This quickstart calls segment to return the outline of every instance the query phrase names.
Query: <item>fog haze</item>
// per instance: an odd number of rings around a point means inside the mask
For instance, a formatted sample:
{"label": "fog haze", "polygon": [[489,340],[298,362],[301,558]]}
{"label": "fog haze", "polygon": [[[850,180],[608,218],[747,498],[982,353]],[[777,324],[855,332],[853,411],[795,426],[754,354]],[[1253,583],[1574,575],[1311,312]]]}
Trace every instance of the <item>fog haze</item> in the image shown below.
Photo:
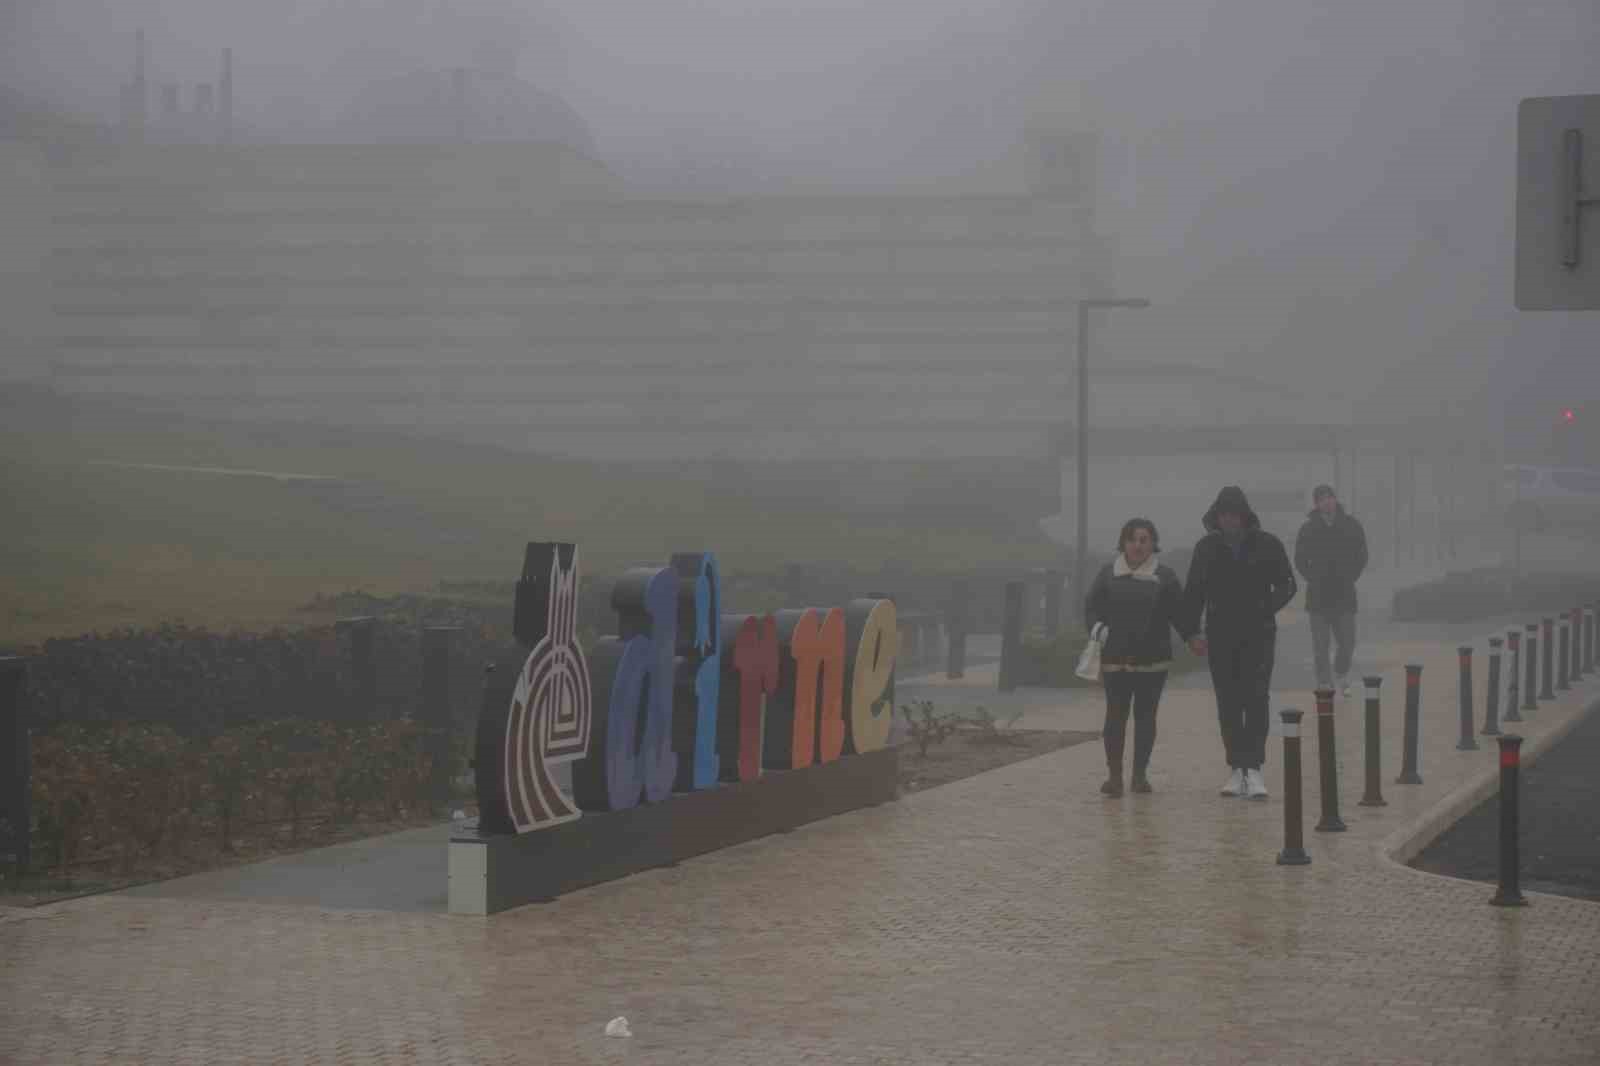
{"label": "fog haze", "polygon": [[1,56],[7,82],[85,115],[114,118],[117,86],[130,75],[134,30],[148,29],[152,82],[213,77],[221,47],[235,49],[238,120],[263,136],[292,138],[335,119],[363,83],[423,66],[504,68],[565,99],[588,124],[600,159],[641,188],[744,194],[808,188],[1015,188],[1017,144],[1030,121],[1098,129],[1102,136],[1095,228],[1115,242],[1118,289],[1153,299],[1155,309],[1117,321],[1107,352],[1229,369],[1293,387],[1337,421],[1470,402],[1494,411],[1508,394],[1535,413],[1581,372],[1600,339],[1594,315],[1515,313],[1510,300],[1515,105],[1521,97],[1595,91],[1600,15],[1586,0],[1463,0],[1415,5],[1258,0],[1228,3],[995,1],[979,10],[952,0],[665,2],[298,0],[266,5],[233,0],[11,0]]}

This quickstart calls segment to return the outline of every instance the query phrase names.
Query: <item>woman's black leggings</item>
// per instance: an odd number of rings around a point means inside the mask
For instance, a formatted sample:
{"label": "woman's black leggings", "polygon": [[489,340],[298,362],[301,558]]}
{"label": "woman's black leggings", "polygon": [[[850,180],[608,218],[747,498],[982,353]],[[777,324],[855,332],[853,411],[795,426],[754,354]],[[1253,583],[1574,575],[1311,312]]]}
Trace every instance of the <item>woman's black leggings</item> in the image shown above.
{"label": "woman's black leggings", "polygon": [[1120,773],[1123,761],[1127,720],[1132,709],[1135,725],[1133,768],[1136,773],[1143,773],[1148,765],[1156,734],[1156,711],[1167,677],[1167,672],[1104,671],[1103,678],[1106,696],[1106,714],[1103,736],[1108,766]]}

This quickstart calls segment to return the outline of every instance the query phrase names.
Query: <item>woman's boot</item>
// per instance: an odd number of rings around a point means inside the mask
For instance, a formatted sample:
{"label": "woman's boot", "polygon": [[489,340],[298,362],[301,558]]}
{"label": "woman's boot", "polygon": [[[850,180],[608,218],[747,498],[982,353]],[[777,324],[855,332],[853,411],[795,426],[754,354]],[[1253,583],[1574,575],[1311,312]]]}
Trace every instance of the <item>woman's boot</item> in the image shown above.
{"label": "woman's boot", "polygon": [[1123,785],[1121,764],[1110,765],[1108,778],[1102,785],[1100,789],[1101,793],[1110,797],[1119,797],[1123,795]]}

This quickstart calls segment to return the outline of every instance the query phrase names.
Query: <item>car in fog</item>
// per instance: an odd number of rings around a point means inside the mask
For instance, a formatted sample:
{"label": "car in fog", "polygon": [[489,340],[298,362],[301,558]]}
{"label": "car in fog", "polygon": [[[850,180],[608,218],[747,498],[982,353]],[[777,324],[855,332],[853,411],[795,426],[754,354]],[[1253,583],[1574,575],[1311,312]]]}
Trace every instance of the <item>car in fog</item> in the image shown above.
{"label": "car in fog", "polygon": [[1578,467],[1513,464],[1505,468],[1504,483],[1508,520],[1523,531],[1542,532],[1561,530],[1600,530],[1600,469]]}

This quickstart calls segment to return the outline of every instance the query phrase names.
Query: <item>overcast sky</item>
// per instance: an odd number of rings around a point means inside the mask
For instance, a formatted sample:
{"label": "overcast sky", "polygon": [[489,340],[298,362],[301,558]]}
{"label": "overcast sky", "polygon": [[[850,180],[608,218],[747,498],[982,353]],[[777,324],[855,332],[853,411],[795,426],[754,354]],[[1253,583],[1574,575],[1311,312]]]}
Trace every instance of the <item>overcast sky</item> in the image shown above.
{"label": "overcast sky", "polygon": [[[1292,380],[1338,404],[1437,404],[1440,394],[1502,391],[1515,380],[1538,396],[1578,379],[1600,348],[1600,314],[1517,314],[1510,300],[1515,103],[1524,96],[1600,91],[1600,5],[1591,0],[1079,0],[573,0],[1,0],[10,22],[0,24],[0,79],[108,117],[130,68],[134,28],[149,29],[153,81],[214,78],[219,48],[235,47],[240,117],[261,123],[335,113],[364,78],[426,66],[500,62],[568,99],[590,124],[601,154],[629,174],[665,176],[694,162],[761,188],[783,181],[895,184],[940,180],[977,185],[995,178],[990,162],[1013,148],[1028,117],[1051,113],[1104,130],[1107,189],[1099,223],[1122,250],[1118,284],[1159,304],[1106,329],[1106,345]],[[1531,360],[1535,370],[1511,374],[1510,355]]]}

